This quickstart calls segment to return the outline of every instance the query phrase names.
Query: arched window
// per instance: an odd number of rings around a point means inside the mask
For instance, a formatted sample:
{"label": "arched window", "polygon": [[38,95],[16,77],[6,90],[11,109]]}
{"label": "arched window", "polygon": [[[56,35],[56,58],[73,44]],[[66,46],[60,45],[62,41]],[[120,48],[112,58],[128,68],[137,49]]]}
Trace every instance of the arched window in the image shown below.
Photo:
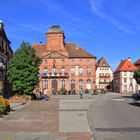
{"label": "arched window", "polygon": [[44,80],[43,82],[44,84],[43,83],[43,88],[48,89],[48,80]]}
{"label": "arched window", "polygon": [[83,73],[83,68],[81,67],[79,67],[79,75],[82,75]]}
{"label": "arched window", "polygon": [[83,80],[79,80],[79,89],[83,88]]}
{"label": "arched window", "polygon": [[61,87],[65,89],[65,84],[66,86],[65,80],[63,80],[61,81],[62,85]]}
{"label": "arched window", "polygon": [[127,87],[128,86],[124,85],[124,92],[127,92]]}

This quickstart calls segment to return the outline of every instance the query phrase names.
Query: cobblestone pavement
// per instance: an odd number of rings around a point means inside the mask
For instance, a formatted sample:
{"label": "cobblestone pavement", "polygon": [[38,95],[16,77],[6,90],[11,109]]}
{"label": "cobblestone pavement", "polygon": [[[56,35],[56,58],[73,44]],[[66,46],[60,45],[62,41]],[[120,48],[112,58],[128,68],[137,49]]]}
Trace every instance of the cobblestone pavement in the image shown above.
{"label": "cobblestone pavement", "polygon": [[8,115],[3,118],[0,118],[0,140],[91,140],[91,136],[89,127],[86,114],[87,116],[86,110],[87,112],[88,103],[92,102],[91,99],[87,99],[87,98],[80,100],[78,96],[75,96],[70,99],[66,98],[62,99],[56,98],[52,98],[48,101],[34,101],[27,105],[23,105],[23,107],[19,106],[14,108],[16,110],[14,110]]}

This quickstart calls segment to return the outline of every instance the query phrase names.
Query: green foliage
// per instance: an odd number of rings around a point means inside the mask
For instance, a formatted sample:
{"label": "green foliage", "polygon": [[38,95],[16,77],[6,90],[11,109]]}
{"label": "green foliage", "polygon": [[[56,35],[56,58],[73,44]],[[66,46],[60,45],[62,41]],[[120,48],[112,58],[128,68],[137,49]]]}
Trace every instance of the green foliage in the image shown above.
{"label": "green foliage", "polygon": [[20,48],[18,48],[13,56],[11,63],[11,64],[7,73],[8,80],[12,82],[12,90],[18,94],[22,95],[25,94],[30,94],[33,90],[35,86],[39,83],[39,74],[38,70],[40,63],[40,59],[35,55],[35,51],[31,46],[29,43],[23,42],[20,46]]}
{"label": "green foliage", "polygon": [[67,93],[67,91],[63,86],[60,91],[61,96],[62,95],[66,95]]}
{"label": "green foliage", "polygon": [[0,114],[3,114],[5,110],[5,106],[2,104],[0,104]]}
{"label": "green foliage", "polygon": [[138,71],[134,72],[134,77],[136,80],[137,84],[139,84],[140,86],[140,68]]}

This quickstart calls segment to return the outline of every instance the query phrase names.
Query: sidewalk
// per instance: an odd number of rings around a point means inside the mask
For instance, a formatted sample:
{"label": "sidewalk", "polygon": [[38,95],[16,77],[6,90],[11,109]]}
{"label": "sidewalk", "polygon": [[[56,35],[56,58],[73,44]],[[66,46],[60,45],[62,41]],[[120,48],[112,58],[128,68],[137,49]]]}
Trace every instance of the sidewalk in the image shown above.
{"label": "sidewalk", "polygon": [[30,103],[22,105],[23,104],[12,104],[12,108],[16,111],[13,111],[8,115],[3,118],[0,118],[0,140],[49,140],[91,140],[90,132],[79,132],[81,131],[75,132],[60,131],[60,116],[59,111],[60,113],[59,103],[59,99],[51,99],[48,101],[34,101]]}

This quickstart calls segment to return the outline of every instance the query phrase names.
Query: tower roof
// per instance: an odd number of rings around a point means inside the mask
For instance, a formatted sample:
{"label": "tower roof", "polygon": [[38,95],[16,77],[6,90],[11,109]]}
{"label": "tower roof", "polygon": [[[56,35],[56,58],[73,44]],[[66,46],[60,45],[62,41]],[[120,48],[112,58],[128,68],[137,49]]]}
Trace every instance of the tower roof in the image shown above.
{"label": "tower roof", "polygon": [[51,26],[48,30],[47,33],[60,33],[58,32],[64,33],[62,29],[59,25],[53,25],[55,26]]}

